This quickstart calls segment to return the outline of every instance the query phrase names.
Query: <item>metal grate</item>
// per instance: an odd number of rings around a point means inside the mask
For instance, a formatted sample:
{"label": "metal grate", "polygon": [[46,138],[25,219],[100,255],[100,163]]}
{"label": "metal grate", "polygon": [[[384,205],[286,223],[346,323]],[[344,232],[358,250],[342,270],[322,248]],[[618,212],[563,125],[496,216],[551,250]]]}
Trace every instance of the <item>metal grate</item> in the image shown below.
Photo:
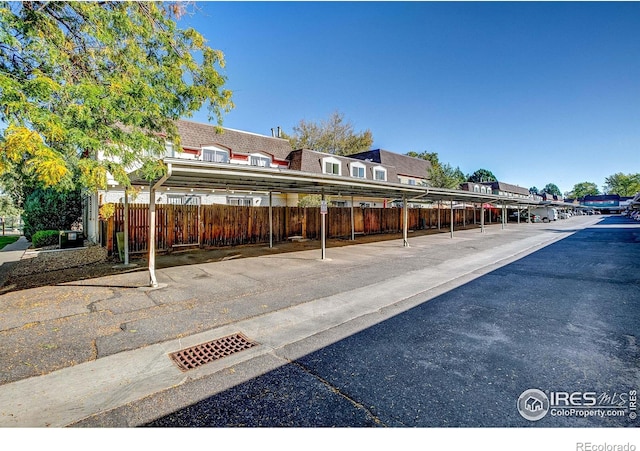
{"label": "metal grate", "polygon": [[245,350],[258,345],[258,343],[250,340],[241,333],[237,333],[179,351],[169,354],[170,357],[182,371],[187,371],[238,352]]}

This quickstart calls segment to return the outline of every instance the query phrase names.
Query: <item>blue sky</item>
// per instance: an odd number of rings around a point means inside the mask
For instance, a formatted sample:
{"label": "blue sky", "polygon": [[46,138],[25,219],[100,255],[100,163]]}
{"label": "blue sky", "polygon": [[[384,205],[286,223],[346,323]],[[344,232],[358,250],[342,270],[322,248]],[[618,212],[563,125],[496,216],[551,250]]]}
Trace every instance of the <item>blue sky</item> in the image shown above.
{"label": "blue sky", "polygon": [[[197,2],[197,13],[181,18],[180,27],[192,26],[204,35],[211,47],[225,52],[227,87],[233,91],[236,108],[225,116],[223,126],[269,135],[272,127],[280,126],[288,133],[300,120],[321,121],[337,110],[353,123],[356,131],[371,130],[375,147],[401,153],[425,150],[438,153],[441,161],[461,168],[466,174],[481,168],[489,169],[502,181],[528,187],[555,183],[564,193],[583,180],[595,183],[602,189],[605,177],[618,172],[640,173],[640,2]],[[206,122],[206,113],[197,113],[193,119]]]}

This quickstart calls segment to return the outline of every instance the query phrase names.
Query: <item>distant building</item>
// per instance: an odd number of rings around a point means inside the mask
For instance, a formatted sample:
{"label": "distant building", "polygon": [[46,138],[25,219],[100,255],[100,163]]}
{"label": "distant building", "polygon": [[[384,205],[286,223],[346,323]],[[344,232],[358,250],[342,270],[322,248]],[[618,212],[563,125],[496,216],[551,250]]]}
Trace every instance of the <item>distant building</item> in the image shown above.
{"label": "distant building", "polygon": [[461,184],[461,190],[482,194],[492,194],[505,197],[537,200],[534,195],[531,194],[528,189],[520,186],[497,181],[493,182],[465,182]]}
{"label": "distant building", "polygon": [[628,202],[633,197],[622,197],[616,194],[610,194],[608,195],[591,195],[585,196],[579,200],[580,205],[595,210],[597,210],[604,214],[613,213],[618,213],[627,208]]}

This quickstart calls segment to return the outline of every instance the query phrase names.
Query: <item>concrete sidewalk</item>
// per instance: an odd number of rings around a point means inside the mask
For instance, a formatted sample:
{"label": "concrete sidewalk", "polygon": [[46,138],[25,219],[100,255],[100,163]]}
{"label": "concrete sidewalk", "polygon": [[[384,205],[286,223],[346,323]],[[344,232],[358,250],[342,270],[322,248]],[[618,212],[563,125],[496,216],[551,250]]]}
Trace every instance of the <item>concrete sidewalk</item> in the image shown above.
{"label": "concrete sidewalk", "polygon": [[20,260],[31,244],[24,236],[20,236],[17,241],[6,246],[0,250],[0,287],[2,287],[6,281],[6,280],[9,275],[11,266]]}
{"label": "concrete sidewalk", "polygon": [[[274,351],[295,342],[309,341],[308,350],[330,344],[317,338],[321,332],[352,322],[364,328],[421,303],[599,221],[600,217],[578,217],[551,224],[510,224],[503,230],[498,226],[489,227],[484,235],[477,229],[458,231],[452,240],[447,233],[411,238],[409,249],[398,240],[327,249],[328,260],[322,261],[318,250],[162,269],[157,275],[164,288],[153,290],[146,288],[147,273],[138,272],[12,293],[0,296],[0,338],[4,344],[0,352],[0,427],[58,427],[70,425],[174,387],[231,370],[242,363],[273,357]],[[167,354],[240,331],[260,345],[183,373],[169,358]],[[147,412],[146,421],[163,412]],[[254,364],[256,374],[263,369]]]}

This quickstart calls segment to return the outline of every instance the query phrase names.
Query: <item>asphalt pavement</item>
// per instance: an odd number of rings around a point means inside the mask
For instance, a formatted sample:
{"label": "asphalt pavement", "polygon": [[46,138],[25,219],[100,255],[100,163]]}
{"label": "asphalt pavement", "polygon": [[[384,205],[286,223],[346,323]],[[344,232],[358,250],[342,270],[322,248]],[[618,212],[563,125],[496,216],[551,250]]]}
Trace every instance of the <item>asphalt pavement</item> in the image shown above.
{"label": "asphalt pavement", "polygon": [[[312,352],[301,351],[299,342],[281,349],[277,355],[290,363],[147,424],[153,427],[205,426],[210,427],[457,427],[476,428],[497,427],[632,428],[640,426],[633,400],[640,386],[640,353],[636,342],[640,334],[640,264],[638,258],[640,227],[624,219],[613,216],[574,234],[383,321]],[[546,413],[535,420],[520,414],[517,399],[531,389],[541,391],[550,403]]]}
{"label": "asphalt pavement", "polygon": [[[513,393],[532,387],[566,390],[582,384],[574,376],[588,367],[556,365],[568,373],[564,385],[557,379],[534,378],[531,369],[553,366],[554,353],[568,337],[599,350],[582,326],[605,323],[598,315],[608,313],[621,328],[609,342],[621,352],[613,367],[598,373],[598,379],[612,376],[622,367],[625,379],[610,379],[625,390],[639,371],[629,359],[636,359],[638,263],[628,256],[618,264],[604,251],[611,246],[624,255],[632,247],[637,255],[638,227],[604,224],[601,217],[577,217],[551,224],[524,224],[492,225],[484,234],[477,229],[411,238],[407,249],[399,240],[328,249],[325,261],[316,250],[161,269],[158,273],[161,289],[147,289],[147,275],[137,272],[11,293],[0,296],[0,362],[0,427],[125,426],[184,424],[175,421],[176,409],[190,409],[214,397],[227,418],[206,408],[208,420],[195,420],[189,425],[286,426],[396,426],[469,425],[478,415],[469,397],[466,415],[446,417],[445,400],[429,396],[404,403],[401,391],[449,382],[463,388],[480,373],[493,374],[496,385],[481,396],[484,403],[510,404],[512,412],[486,417],[482,425],[521,425],[513,414]],[[169,353],[239,332],[258,345],[183,373],[169,357]],[[554,309],[585,283],[605,288],[612,299],[625,301],[617,311],[599,297],[579,296],[589,301],[570,308],[575,317]],[[488,348],[501,357],[520,351],[519,368],[532,377],[525,380],[514,377],[506,397],[500,371],[508,371],[480,354]],[[600,230],[630,229],[620,242],[606,238],[600,252],[592,255],[579,234],[588,233],[592,243],[598,243]],[[564,335],[546,335],[541,328],[540,312],[548,310],[547,321],[558,315]],[[271,404],[244,404],[245,409],[231,408],[238,396],[247,400],[252,389],[260,391]],[[538,255],[564,242],[570,243],[558,252],[560,264],[552,267],[548,256],[535,262]],[[502,299],[494,289],[496,280],[511,290],[525,289],[518,298]],[[382,376],[383,384],[372,384],[386,364],[399,369]],[[588,253],[565,261],[563,253],[582,247]],[[532,258],[534,262],[501,275],[500,270]],[[289,387],[281,390],[260,383],[262,377]],[[579,268],[584,280],[562,272]],[[513,326],[524,334],[515,346]],[[541,342],[533,354],[524,344]],[[407,328],[406,315],[420,323]],[[590,359],[588,352],[580,354],[580,364]],[[293,401],[289,411],[280,394]],[[402,406],[398,413],[388,405]],[[438,357],[438,348],[448,351]],[[551,277],[558,285],[547,285]]]}

